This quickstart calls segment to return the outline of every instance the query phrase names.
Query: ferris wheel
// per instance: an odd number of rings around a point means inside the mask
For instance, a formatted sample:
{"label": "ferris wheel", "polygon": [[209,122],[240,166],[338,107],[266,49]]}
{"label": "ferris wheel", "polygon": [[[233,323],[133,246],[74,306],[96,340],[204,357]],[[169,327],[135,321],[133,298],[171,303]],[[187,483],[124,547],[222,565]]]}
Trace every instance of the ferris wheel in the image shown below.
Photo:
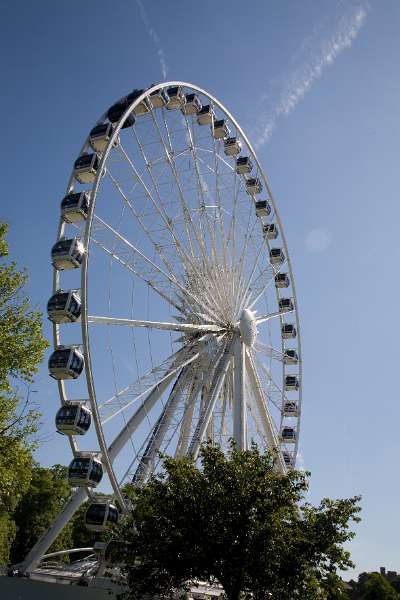
{"label": "ferris wheel", "polygon": [[[82,503],[89,499],[85,522],[93,529],[100,530],[128,510],[122,489],[127,481],[142,486],[160,467],[160,453],[196,460],[202,443],[208,439],[226,449],[233,438],[241,450],[256,442],[259,448],[276,450],[276,468],[282,472],[294,467],[298,448],[301,405],[301,348],[295,284],[281,220],[267,180],[251,144],[235,119],[214,96],[192,84],[173,81],[134,91],[113,104],[91,130],[72,169],[61,210],[56,242],[51,251],[53,270],[53,293],[48,302],[48,317],[53,322],[54,350],[49,359],[49,373],[57,382],[61,406],[56,415],[56,430],[65,435],[73,454],[68,477],[76,490],[58,517],[24,562],[25,572],[32,570]],[[97,486],[108,493],[107,499],[93,492]]]}

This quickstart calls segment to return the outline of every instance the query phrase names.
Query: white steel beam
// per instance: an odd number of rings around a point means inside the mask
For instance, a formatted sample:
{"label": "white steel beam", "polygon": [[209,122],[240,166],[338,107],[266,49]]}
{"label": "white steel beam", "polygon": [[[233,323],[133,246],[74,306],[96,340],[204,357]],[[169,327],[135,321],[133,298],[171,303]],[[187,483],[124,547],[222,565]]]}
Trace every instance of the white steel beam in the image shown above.
{"label": "white steel beam", "polygon": [[245,353],[245,346],[239,337],[235,340],[234,351],[234,392],[233,415],[233,435],[238,450],[247,450],[247,408],[245,388],[246,388]]}
{"label": "white steel beam", "polygon": [[273,421],[270,415],[265,397],[263,392],[261,383],[250,351],[246,350],[245,364],[249,379],[250,386],[254,395],[257,407],[262,423],[267,440],[269,449],[276,451],[277,457],[277,470],[284,474],[287,472],[286,466],[281,453],[278,435],[275,429]]}
{"label": "white steel beam", "polygon": [[94,316],[88,316],[88,322],[90,323],[104,325],[119,325],[131,327],[136,327],[153,328],[163,330],[183,332],[194,333],[201,332],[205,333],[210,332],[218,332],[222,330],[221,326],[210,324],[206,324],[202,325],[198,324],[174,323],[140,320],[116,318],[112,317]]}

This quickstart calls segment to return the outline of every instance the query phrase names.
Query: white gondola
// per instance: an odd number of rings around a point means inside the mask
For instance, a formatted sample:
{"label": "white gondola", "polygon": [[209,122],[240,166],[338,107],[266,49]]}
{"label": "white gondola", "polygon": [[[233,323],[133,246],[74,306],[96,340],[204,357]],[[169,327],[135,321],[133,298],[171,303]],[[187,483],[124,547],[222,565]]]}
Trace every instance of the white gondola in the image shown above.
{"label": "white gondola", "polygon": [[223,139],[229,136],[230,131],[226,120],[224,119],[219,119],[221,120],[216,120],[214,121],[214,125],[212,131],[213,137],[216,139]]}
{"label": "white gondola", "polygon": [[52,264],[55,269],[60,270],[65,270],[78,268],[81,266],[84,254],[84,248],[83,244],[79,238],[63,238],[56,242],[52,248],[51,253]]}
{"label": "white gondola", "polygon": [[60,346],[49,356],[48,367],[50,376],[57,380],[73,379],[77,379],[82,372],[84,365],[84,359],[80,350],[75,346]]}
{"label": "white gondola", "polygon": [[281,441],[287,443],[295,443],[296,439],[296,432],[295,428],[286,426],[282,428],[281,433]]}
{"label": "white gondola", "polygon": [[[131,103],[128,99],[128,97],[124,97],[109,108],[107,112],[107,117],[111,123],[116,123],[120,120],[122,116],[126,111]],[[135,124],[135,116],[131,113],[127,118],[123,124],[122,129],[129,127]]]}
{"label": "white gondola", "polygon": [[116,525],[119,521],[119,510],[111,501],[99,499],[89,504],[85,514],[85,524],[88,530],[100,532],[105,530],[112,525]]}
{"label": "white gondola", "polygon": [[241,174],[245,174],[250,173],[253,167],[253,164],[250,158],[251,157],[246,156],[245,157],[241,157],[237,158],[236,163],[236,173]]}
{"label": "white gondola", "polygon": [[269,240],[274,240],[278,237],[279,233],[277,226],[273,223],[269,224],[264,224],[263,227],[263,237]]}
{"label": "white gondola", "polygon": [[165,106],[166,102],[166,95],[164,91],[165,90],[159,89],[151,93],[149,97],[150,102],[153,108],[161,108]]}
{"label": "white gondola", "polygon": [[285,349],[284,354],[284,363],[287,365],[293,365],[298,364],[298,360],[299,360],[297,351],[293,349]]}
{"label": "white gondola", "polygon": [[182,107],[181,108],[182,113],[186,115],[197,114],[201,110],[202,106],[201,102],[196,94],[192,93],[193,94],[186,94],[186,101]]}
{"label": "white gondola", "polygon": [[284,323],[282,326],[281,330],[283,339],[292,339],[296,338],[297,333],[295,325],[291,323]]}
{"label": "white gondola", "polygon": [[298,391],[299,389],[299,381],[297,376],[293,375],[286,375],[285,380],[285,390],[288,391]]}
{"label": "white gondola", "polygon": [[[89,137],[89,142],[91,146],[95,152],[104,152],[113,133],[114,129],[114,125],[111,123],[104,123],[94,127],[90,132]],[[115,143],[119,143],[119,141]]]}
{"label": "white gondola", "polygon": [[202,107],[198,113],[197,119],[197,123],[200,125],[207,125],[211,124],[215,116],[215,114],[213,109],[210,105],[206,105]]}
{"label": "white gondola", "polygon": [[285,401],[283,407],[283,415],[286,417],[298,417],[299,413],[298,407],[298,403],[293,401]]}
{"label": "white gondola", "polygon": [[96,487],[101,480],[103,475],[103,468],[101,460],[99,459],[97,455],[91,452],[79,452],[72,461],[69,466],[68,475],[69,483],[73,486],[81,486]]}
{"label": "white gondola", "polygon": [[282,454],[286,467],[290,468],[293,467],[294,463],[294,457],[292,453],[285,451]]}
{"label": "white gondola", "polygon": [[279,301],[279,311],[282,313],[286,312],[290,312],[294,310],[294,300],[291,298],[280,298]]}
{"label": "white gondola", "polygon": [[259,178],[248,178],[246,182],[246,192],[252,195],[261,193],[262,189],[262,184]]}
{"label": "white gondola", "polygon": [[[133,111],[136,116],[139,116],[145,114],[149,112],[149,108],[145,101],[142,101],[135,107]],[[133,103],[139,96],[143,94],[144,90],[142,89],[136,89],[127,96],[127,100],[129,104]]]}
{"label": "white gondola", "polygon": [[261,200],[255,202],[256,216],[259,217],[269,216],[271,213],[271,207],[267,200]]}
{"label": "white gondola", "polygon": [[179,109],[185,104],[186,100],[185,94],[183,92],[181,87],[177,86],[167,88],[169,89],[166,92],[166,109],[171,110]]}
{"label": "white gondola", "polygon": [[290,283],[290,281],[289,277],[287,273],[277,273],[274,279],[276,288],[285,288],[289,287]]}
{"label": "white gondola", "polygon": [[75,161],[74,166],[74,177],[79,183],[84,184],[93,183],[96,177],[100,162],[97,154],[93,153],[91,154],[83,154]]}
{"label": "white gondola", "polygon": [[57,431],[63,434],[71,436],[74,435],[84,435],[90,427],[91,423],[91,410],[81,402],[77,401],[75,402],[71,401],[64,404],[56,413],[55,422]]}
{"label": "white gondola", "polygon": [[61,215],[63,220],[68,223],[76,223],[87,219],[90,202],[90,197],[88,192],[82,192],[78,193],[70,193],[64,197],[61,203]]}
{"label": "white gondola", "polygon": [[237,155],[241,152],[242,146],[241,140],[236,137],[230,137],[225,140],[224,141],[224,151],[225,155],[230,156],[235,156]]}
{"label": "white gondola", "polygon": [[79,292],[75,290],[71,290],[67,291],[59,290],[50,298],[47,304],[47,312],[49,320],[56,324],[65,323],[70,323],[75,322],[80,318],[81,312],[81,300]]}
{"label": "white gondola", "polygon": [[280,248],[271,248],[270,253],[269,251],[270,263],[273,265],[280,265],[284,263],[286,257],[282,249]]}

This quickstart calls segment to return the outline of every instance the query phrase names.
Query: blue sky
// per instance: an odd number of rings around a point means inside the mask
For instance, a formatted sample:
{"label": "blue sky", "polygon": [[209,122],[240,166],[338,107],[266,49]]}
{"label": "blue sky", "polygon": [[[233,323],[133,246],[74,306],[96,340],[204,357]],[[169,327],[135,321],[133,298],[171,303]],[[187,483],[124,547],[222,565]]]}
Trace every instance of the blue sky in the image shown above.
{"label": "blue sky", "polygon": [[[12,256],[30,272],[29,298],[44,310],[51,288],[50,248],[56,237],[60,200],[64,192],[70,170],[89,128],[109,105],[136,86],[146,86],[165,78],[192,82],[208,90],[228,108],[257,145],[257,153],[267,173],[284,223],[295,274],[302,326],[304,365],[304,404],[300,447],[305,469],[312,471],[310,501],[317,502],[322,496],[341,497],[362,493],[363,519],[351,548],[358,571],[375,569],[381,565],[400,570],[398,503],[400,488],[398,472],[400,410],[395,376],[398,368],[398,321],[387,308],[395,308],[399,292],[397,269],[399,258],[398,144],[400,139],[399,4],[396,0],[378,2],[324,1],[190,2],[134,2],[79,1],[27,3],[18,0],[1,6],[3,95],[0,100],[3,119],[3,173],[1,218],[10,223],[9,239]],[[53,416],[58,404],[56,387],[43,367],[35,385],[37,400],[43,411],[47,441],[37,453],[37,459],[46,465],[71,460],[65,441],[53,433]]]}

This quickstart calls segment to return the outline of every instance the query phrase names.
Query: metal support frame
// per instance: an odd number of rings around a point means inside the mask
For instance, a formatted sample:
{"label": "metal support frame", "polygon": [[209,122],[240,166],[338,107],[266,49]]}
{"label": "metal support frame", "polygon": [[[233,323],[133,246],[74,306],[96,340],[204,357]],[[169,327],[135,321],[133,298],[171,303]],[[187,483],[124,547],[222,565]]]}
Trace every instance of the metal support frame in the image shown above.
{"label": "metal support frame", "polygon": [[234,400],[233,413],[234,417],[233,422],[233,436],[235,440],[237,449],[242,450],[247,450],[247,414],[246,391],[245,378],[246,380],[245,359],[245,346],[238,335],[234,345]]}

